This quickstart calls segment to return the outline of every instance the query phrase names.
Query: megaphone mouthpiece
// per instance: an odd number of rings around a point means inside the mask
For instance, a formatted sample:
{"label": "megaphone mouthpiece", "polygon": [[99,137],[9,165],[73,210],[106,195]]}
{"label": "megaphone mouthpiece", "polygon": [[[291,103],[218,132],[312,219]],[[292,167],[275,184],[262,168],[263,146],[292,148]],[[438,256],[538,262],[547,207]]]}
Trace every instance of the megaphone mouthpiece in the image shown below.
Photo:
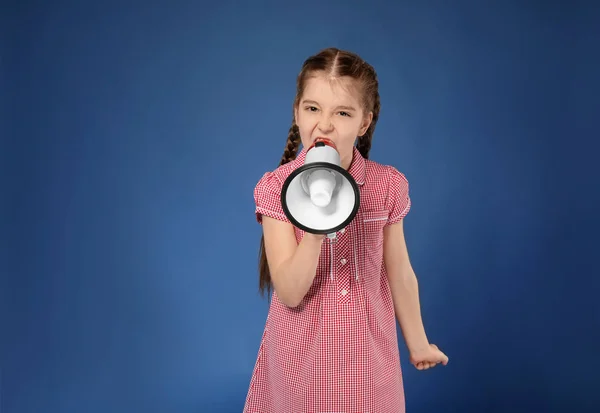
{"label": "megaphone mouthpiece", "polygon": [[335,144],[331,139],[322,137],[318,137],[320,138],[316,138],[312,145],[307,149],[309,150],[315,147],[319,147],[328,146],[336,150],[337,152],[337,148]]}

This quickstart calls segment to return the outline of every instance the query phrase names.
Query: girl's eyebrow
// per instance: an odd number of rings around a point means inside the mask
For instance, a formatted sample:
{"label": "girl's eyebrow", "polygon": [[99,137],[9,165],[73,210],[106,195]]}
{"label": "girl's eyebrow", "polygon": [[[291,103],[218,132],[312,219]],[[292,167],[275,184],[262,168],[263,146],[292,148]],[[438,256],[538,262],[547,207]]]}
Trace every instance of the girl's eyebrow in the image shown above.
{"label": "girl's eyebrow", "polygon": [[[351,111],[356,111],[355,107],[342,105],[341,106],[337,106],[336,109],[339,109]],[[315,101],[311,100],[303,100],[302,103],[305,104],[312,104],[317,105],[319,104]]]}

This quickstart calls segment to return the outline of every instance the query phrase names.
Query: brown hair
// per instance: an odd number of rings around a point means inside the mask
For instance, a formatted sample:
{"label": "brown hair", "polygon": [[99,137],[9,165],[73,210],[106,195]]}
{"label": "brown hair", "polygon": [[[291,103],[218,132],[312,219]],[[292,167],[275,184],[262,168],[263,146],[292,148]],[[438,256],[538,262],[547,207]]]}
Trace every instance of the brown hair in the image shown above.
{"label": "brown hair", "polygon": [[[297,78],[297,87],[296,94],[293,104],[293,109],[297,108],[303,93],[306,79],[318,72],[322,72],[332,77],[349,77],[358,81],[361,89],[363,100],[363,109],[367,115],[369,111],[373,112],[372,122],[364,135],[358,137],[356,147],[363,157],[367,160],[370,151],[372,138],[380,112],[380,99],[378,89],[378,79],[374,68],[357,55],[351,52],[340,50],[336,48],[327,48],[310,57],[305,61]],[[283,165],[295,159],[301,140],[298,128],[293,117],[292,125],[289,130],[286,144],[279,166]],[[259,292],[264,296],[265,289],[270,295],[271,289],[271,278],[265,251],[264,234],[260,240],[259,257]]]}

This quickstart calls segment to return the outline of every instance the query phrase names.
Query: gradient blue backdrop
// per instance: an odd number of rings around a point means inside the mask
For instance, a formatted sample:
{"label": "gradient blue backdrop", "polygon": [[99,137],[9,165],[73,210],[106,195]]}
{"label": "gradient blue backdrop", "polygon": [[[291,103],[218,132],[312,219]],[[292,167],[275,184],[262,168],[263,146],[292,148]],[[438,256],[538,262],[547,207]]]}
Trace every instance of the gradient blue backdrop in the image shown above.
{"label": "gradient blue backdrop", "polygon": [[379,70],[382,110],[370,158],[396,166],[410,179],[413,207],[405,223],[411,259],[420,279],[423,313],[428,335],[450,355],[450,365],[421,373],[411,366],[403,343],[401,347],[409,412],[600,412],[598,277],[598,94],[598,7],[591,2],[448,1],[413,2],[254,2],[81,2],[4,2],[2,14],[2,164],[2,369],[0,403],[5,413],[241,412],[267,312],[267,301],[258,297],[256,268],[260,227],[254,220],[252,190],[262,174],[279,163],[290,123],[296,75],[304,58],[324,47],[337,46],[358,52]]}

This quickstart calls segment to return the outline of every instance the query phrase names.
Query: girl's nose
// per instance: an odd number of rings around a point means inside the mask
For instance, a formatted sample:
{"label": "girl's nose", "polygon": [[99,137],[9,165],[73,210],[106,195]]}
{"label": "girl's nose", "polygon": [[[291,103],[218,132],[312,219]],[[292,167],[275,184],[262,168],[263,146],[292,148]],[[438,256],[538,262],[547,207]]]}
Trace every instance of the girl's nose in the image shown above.
{"label": "girl's nose", "polygon": [[330,131],[333,127],[333,126],[329,117],[324,117],[320,119],[318,126],[321,131],[325,132]]}

